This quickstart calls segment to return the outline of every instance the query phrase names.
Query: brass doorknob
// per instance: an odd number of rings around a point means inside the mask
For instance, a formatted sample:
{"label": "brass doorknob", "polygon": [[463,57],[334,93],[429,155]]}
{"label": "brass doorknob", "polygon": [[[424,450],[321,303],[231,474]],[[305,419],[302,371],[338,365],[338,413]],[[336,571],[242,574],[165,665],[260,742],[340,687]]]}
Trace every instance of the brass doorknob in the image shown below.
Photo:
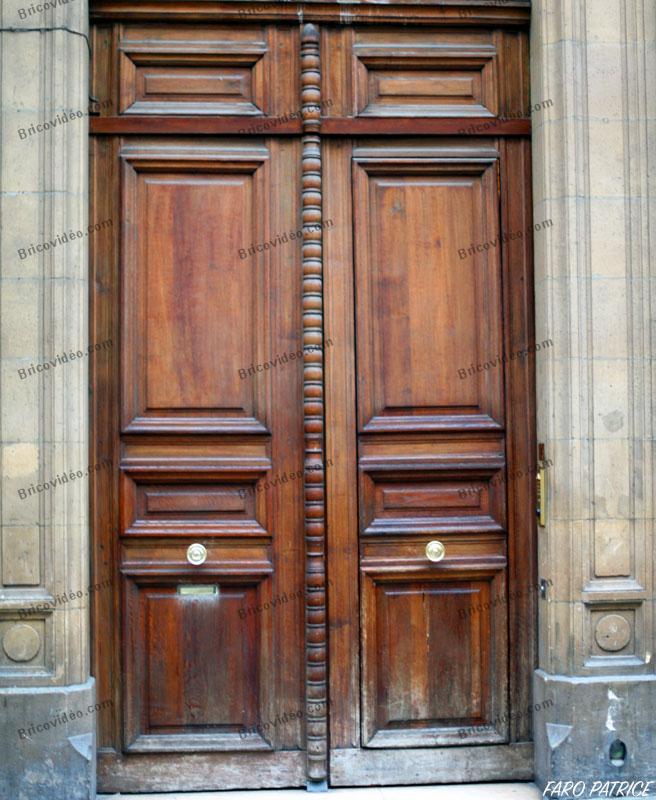
{"label": "brass doorknob", "polygon": [[445,557],[446,551],[444,544],[437,540],[433,540],[426,545],[425,552],[428,559],[434,562],[439,562]]}
{"label": "brass doorknob", "polygon": [[195,543],[188,547],[187,552],[187,559],[190,564],[195,565],[201,565],[206,561],[207,555],[207,550],[203,544]]}

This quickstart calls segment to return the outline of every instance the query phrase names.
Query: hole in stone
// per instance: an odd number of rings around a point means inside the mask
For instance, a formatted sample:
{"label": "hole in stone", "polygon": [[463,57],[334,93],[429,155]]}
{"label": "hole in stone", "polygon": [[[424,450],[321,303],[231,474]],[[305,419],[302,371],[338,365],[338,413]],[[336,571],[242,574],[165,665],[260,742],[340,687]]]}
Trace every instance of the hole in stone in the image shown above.
{"label": "hole in stone", "polygon": [[621,740],[617,739],[611,743],[609,750],[609,757],[612,764],[618,767],[623,766],[625,762],[627,750],[626,745]]}

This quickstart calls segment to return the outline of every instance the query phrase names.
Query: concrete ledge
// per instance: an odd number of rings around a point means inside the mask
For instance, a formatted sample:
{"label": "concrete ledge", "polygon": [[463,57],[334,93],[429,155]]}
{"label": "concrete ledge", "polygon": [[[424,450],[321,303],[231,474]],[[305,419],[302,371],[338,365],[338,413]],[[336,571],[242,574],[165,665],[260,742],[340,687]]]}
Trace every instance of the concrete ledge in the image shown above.
{"label": "concrete ledge", "polygon": [[[533,783],[479,783],[481,784],[379,787],[363,788],[344,788],[330,789],[325,797],[337,800],[539,800],[541,794]],[[117,795],[98,795],[98,800],[171,800],[308,800],[308,794],[305,790],[295,789],[259,790],[255,798],[253,791],[241,791],[163,794]]]}
{"label": "concrete ledge", "polygon": [[15,800],[92,800],[96,797],[95,738],[96,717],[95,708],[95,680],[91,679],[84,684],[64,687],[34,688],[0,688],[0,797]]}
{"label": "concrete ledge", "polygon": [[[550,781],[583,781],[590,790],[596,781],[652,782],[644,796],[656,794],[656,676],[648,675],[629,677],[610,676],[596,677],[574,677],[550,674],[537,669],[534,681],[534,702],[539,703],[550,697],[554,704],[543,710],[535,725],[535,771],[537,785],[543,790]],[[622,741],[627,749],[623,763],[612,762],[609,753],[611,742]],[[581,797],[600,796],[586,792]],[[575,796],[547,793],[546,796]]]}

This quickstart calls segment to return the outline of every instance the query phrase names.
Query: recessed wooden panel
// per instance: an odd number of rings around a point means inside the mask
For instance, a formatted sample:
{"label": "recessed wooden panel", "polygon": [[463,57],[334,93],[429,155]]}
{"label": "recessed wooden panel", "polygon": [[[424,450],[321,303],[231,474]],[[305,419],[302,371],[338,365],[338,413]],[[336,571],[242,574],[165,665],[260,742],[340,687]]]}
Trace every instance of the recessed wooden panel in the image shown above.
{"label": "recessed wooden panel", "polygon": [[261,618],[253,614],[246,621],[240,611],[261,603],[261,582],[252,580],[227,581],[219,577],[197,576],[192,573],[183,581],[158,578],[151,585],[127,580],[127,613],[131,622],[128,630],[126,719],[129,749],[139,751],[174,750],[210,750],[271,749],[271,744],[257,732],[244,732],[258,724],[267,698],[263,692]]}
{"label": "recessed wooden panel", "polygon": [[120,494],[121,506],[121,534],[129,536],[180,536],[187,537],[210,536],[269,536],[265,522],[268,512],[266,493],[256,491],[257,484],[271,469],[268,443],[261,441],[250,443],[202,443],[182,445],[144,444],[130,444],[124,448],[121,466]]}
{"label": "recessed wooden panel", "polygon": [[246,512],[245,498],[236,487],[208,487],[201,485],[183,487],[169,487],[151,486],[144,489],[143,494],[145,512],[149,514],[159,514],[163,515],[181,513],[192,515],[219,514],[238,514]]}
{"label": "recessed wooden panel", "polygon": [[124,194],[128,228],[125,243],[123,297],[131,299],[130,313],[124,316],[123,358],[125,381],[122,422],[126,431],[150,430],[224,432],[263,432],[268,429],[264,400],[265,375],[243,378],[249,365],[266,361],[270,289],[264,257],[239,258],[245,242],[263,238],[264,198],[268,153],[261,148],[246,148],[240,153],[231,153],[227,147],[187,148],[182,144],[164,154],[153,148],[145,148],[139,160],[130,150],[125,151]]}
{"label": "recessed wooden panel", "polygon": [[178,96],[198,98],[213,107],[222,102],[243,106],[250,111],[256,108],[249,100],[252,95],[250,71],[243,67],[214,67],[198,66],[194,68],[152,65],[137,72],[137,95],[142,101],[132,106],[133,109],[147,103],[176,103]]}
{"label": "recessed wooden panel", "polygon": [[[217,407],[218,391],[223,394],[224,407],[246,409],[238,375],[239,366],[248,363],[253,352],[253,299],[250,287],[256,279],[253,264],[244,268],[233,255],[239,244],[238,234],[252,227],[253,183],[251,175],[160,175],[144,176],[142,190],[144,221],[143,242],[146,302],[145,334],[150,357],[146,382],[146,401],[148,409],[204,409]],[[210,341],[218,352],[230,353],[235,363],[223,365],[218,358],[199,351]],[[231,236],[232,208],[244,209]],[[174,226],[165,233],[158,221],[172,220]],[[216,394],[205,390],[209,383],[217,386]],[[188,300],[183,306],[180,302],[181,289]],[[238,297],[246,300],[243,305],[234,302]]]}
{"label": "recessed wooden panel", "polygon": [[408,115],[428,117],[467,116],[477,117],[496,116],[499,105],[495,78],[497,66],[497,47],[492,33],[454,32],[440,32],[439,36],[430,31],[383,31],[357,30],[353,47],[353,57],[357,78],[355,84],[355,113],[364,116],[404,116]]}
{"label": "recessed wooden panel", "polygon": [[291,29],[274,30],[266,26],[219,26],[123,25],[119,42],[120,62],[120,93],[119,114],[194,115],[252,115],[265,116],[282,107],[289,110],[295,107],[294,84],[289,68],[294,49],[294,34]]}
{"label": "recessed wooden panel", "polygon": [[[147,730],[154,734],[158,729],[187,728],[204,729],[219,726],[230,729],[255,718],[257,685],[250,685],[255,644],[252,630],[242,637],[235,624],[240,606],[252,604],[256,596],[254,587],[223,587],[218,584],[214,595],[178,594],[173,587],[144,590],[147,665]],[[218,632],[231,645],[219,648]],[[177,646],[171,648],[172,640]]]}
{"label": "recessed wooden panel", "polygon": [[230,482],[209,481],[206,477],[203,481],[178,480],[174,483],[153,479],[139,479],[124,472],[122,484],[125,526],[122,531],[124,535],[155,536],[167,535],[196,537],[210,535],[235,536],[266,536],[270,535],[257,519],[256,498],[252,482],[243,481]]}
{"label": "recessed wooden panel", "polygon": [[499,250],[486,249],[475,258],[461,260],[457,251],[473,242],[499,241],[498,211],[495,207],[496,162],[478,163],[461,158],[439,160],[422,157],[421,150],[398,148],[397,161],[373,158],[364,150],[355,168],[356,244],[356,317],[359,369],[359,423],[361,431],[404,430],[435,430],[466,426],[496,428],[503,424],[502,369],[484,370],[462,380],[458,371],[503,352]]}
{"label": "recessed wooden panel", "polygon": [[[408,747],[463,743],[489,743],[503,741],[507,734],[507,725],[492,722],[506,704],[505,615],[499,603],[491,608],[490,599],[504,596],[503,570],[458,576],[437,567],[431,571],[418,571],[413,575],[411,565],[406,564],[405,574],[364,573],[363,600],[365,610],[363,636],[363,745],[370,747]],[[481,606],[481,612],[471,613],[471,609]],[[473,726],[475,730],[465,733],[465,729]],[[475,728],[490,724],[490,728]]]}
{"label": "recessed wooden panel", "polygon": [[480,533],[498,532],[503,530],[503,500],[490,484],[489,480],[480,480],[472,490],[471,481],[446,477],[418,477],[411,474],[394,478],[379,475],[371,476],[365,474],[363,478],[362,517],[362,531],[364,535],[444,535],[465,530]]}
{"label": "recessed wooden panel", "polygon": [[439,511],[446,512],[452,510],[461,511],[462,509],[476,507],[481,504],[476,501],[472,501],[470,497],[458,495],[459,483],[445,481],[441,483],[431,483],[424,485],[402,485],[379,486],[376,490],[378,506],[384,512],[397,512],[401,514],[412,514],[418,511],[429,512]]}
{"label": "recessed wooden panel", "polygon": [[390,437],[363,438],[360,447],[360,530],[364,536],[449,535],[465,532],[485,534],[504,532],[506,521],[503,481],[505,459],[502,440],[496,437],[468,439],[442,434],[421,442],[397,441]]}

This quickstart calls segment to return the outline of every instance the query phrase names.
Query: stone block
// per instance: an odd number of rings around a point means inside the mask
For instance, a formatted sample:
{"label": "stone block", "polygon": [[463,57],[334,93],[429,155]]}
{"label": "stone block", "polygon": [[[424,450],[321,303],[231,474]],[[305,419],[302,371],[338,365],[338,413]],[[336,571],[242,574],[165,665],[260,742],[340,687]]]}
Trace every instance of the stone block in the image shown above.
{"label": "stone block", "polygon": [[96,800],[95,739],[96,712],[94,680],[91,679],[83,685],[47,688],[0,688],[0,797],[9,800]]}

